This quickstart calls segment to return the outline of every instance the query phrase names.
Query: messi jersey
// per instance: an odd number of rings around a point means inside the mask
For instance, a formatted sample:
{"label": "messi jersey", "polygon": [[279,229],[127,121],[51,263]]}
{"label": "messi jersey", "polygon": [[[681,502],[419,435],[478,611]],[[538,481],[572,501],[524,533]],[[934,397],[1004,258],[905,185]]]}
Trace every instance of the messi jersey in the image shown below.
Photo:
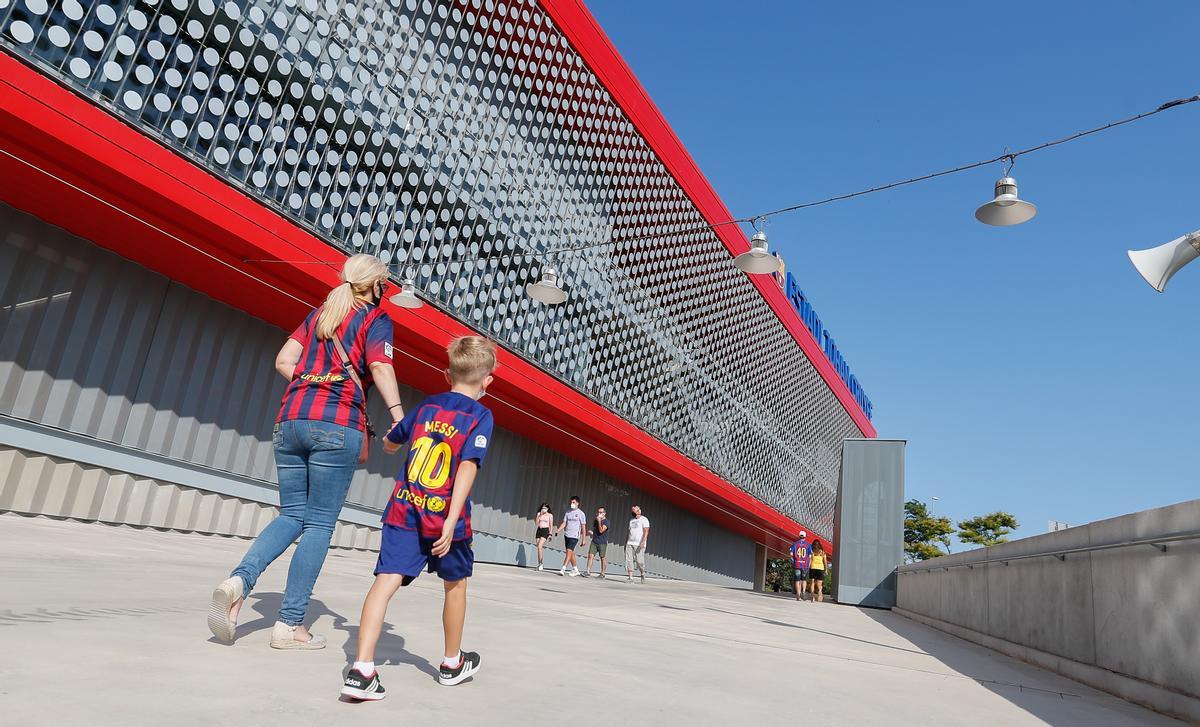
{"label": "messi jersey", "polygon": [[802,539],[793,543],[790,552],[795,570],[808,570],[810,566],[810,562],[812,551],[810,542],[806,539]]}
{"label": "messi jersey", "polygon": [[[386,436],[394,444],[410,444],[404,469],[398,474],[396,486],[384,513],[382,522],[408,529],[419,529],[422,537],[439,539],[449,509],[459,462],[472,459],[481,467],[492,435],[493,419],[491,412],[477,401],[457,392],[447,392],[429,397],[407,413],[402,420]],[[454,531],[453,541],[471,539],[471,503],[468,498]]]}
{"label": "messi jersey", "polygon": [[[317,420],[365,430],[365,391],[360,390],[348,373],[332,340],[320,340],[316,334],[316,324],[321,308],[310,313],[306,319],[289,337],[305,347],[285,392],[277,422],[288,420]],[[393,325],[388,315],[378,306],[366,304],[350,312],[336,331],[364,386],[369,389],[372,383],[370,365],[377,362],[392,364]]]}

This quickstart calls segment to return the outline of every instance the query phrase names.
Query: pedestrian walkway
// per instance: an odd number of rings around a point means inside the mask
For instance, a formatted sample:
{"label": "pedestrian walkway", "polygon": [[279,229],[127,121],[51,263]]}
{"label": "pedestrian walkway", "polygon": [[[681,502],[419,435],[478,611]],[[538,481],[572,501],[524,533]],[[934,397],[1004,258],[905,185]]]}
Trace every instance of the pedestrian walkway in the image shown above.
{"label": "pedestrian walkway", "polygon": [[[377,658],[389,697],[380,703],[354,704],[337,701],[342,672],[354,647],[361,599],[371,581],[372,553],[332,551],[312,601],[313,631],[329,636],[330,648],[315,652],[278,652],[266,646],[287,567],[282,561],[266,574],[250,601],[233,647],[210,641],[204,611],[213,585],[229,571],[248,544],[244,540],[0,515],[0,713],[10,725],[170,725],[283,725],[522,725],[574,721],[653,725],[959,725],[980,720],[999,725],[1165,725],[1178,723],[1079,684],[882,611],[816,604],[686,582],[653,580],[644,585],[625,583],[623,576],[602,581],[500,566],[478,565],[470,589],[465,647],[483,654],[480,675],[457,688],[437,685],[435,664],[441,653],[441,588],[435,577],[424,576],[394,599]],[[560,706],[569,707],[571,719],[556,717]]]}

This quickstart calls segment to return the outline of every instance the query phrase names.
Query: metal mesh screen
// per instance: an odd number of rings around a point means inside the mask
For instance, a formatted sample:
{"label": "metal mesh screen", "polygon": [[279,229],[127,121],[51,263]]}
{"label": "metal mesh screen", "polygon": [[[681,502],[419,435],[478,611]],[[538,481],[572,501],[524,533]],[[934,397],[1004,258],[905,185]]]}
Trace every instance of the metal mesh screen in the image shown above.
{"label": "metal mesh screen", "polygon": [[[0,45],[339,248],[377,254],[401,277],[407,270],[434,304],[581,391],[770,505],[830,537],[841,439],[859,433],[848,415],[717,238],[692,203],[546,14],[534,2],[370,0],[360,2],[163,0],[100,3],[77,0],[0,0]],[[549,260],[558,267],[570,300],[558,308],[539,305],[521,292]],[[605,240],[605,247],[555,256],[556,249]]]}

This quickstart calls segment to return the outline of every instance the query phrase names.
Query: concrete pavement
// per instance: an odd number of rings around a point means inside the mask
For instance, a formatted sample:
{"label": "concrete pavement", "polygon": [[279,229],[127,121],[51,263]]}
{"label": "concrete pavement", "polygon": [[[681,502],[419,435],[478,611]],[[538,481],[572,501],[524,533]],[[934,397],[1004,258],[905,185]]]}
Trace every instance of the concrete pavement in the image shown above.
{"label": "concrete pavement", "polygon": [[315,652],[278,652],[266,646],[286,573],[287,554],[264,576],[244,613],[237,643],[230,647],[211,641],[204,622],[208,595],[248,546],[245,540],[0,515],[0,723],[16,725],[328,725],[335,721],[358,725],[438,724],[482,725],[609,724],[692,725],[819,723],[834,725],[956,725],[978,721],[1006,725],[1162,725],[1178,723],[1071,681],[885,612],[792,600],[679,581],[653,581],[644,586],[480,564],[472,581],[465,645],[483,655],[481,674],[463,685],[447,689],[435,683],[435,664],[441,653],[441,586],[435,576],[424,576],[394,599],[377,660],[389,697],[380,703],[352,704],[337,700],[341,676],[354,647],[360,601],[370,583],[373,554],[333,550],[319,581],[310,613],[313,631],[329,636],[330,648]]}

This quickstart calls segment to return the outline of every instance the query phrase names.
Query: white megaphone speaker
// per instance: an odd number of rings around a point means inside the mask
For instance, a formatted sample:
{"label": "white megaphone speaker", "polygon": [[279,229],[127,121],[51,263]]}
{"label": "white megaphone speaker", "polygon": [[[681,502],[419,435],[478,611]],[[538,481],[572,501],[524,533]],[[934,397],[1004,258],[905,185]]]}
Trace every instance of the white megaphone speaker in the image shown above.
{"label": "white megaphone speaker", "polygon": [[1167,283],[1173,275],[1186,265],[1200,256],[1200,230],[1180,237],[1160,246],[1144,250],[1128,251],[1129,258],[1142,277],[1157,291],[1163,292]]}

